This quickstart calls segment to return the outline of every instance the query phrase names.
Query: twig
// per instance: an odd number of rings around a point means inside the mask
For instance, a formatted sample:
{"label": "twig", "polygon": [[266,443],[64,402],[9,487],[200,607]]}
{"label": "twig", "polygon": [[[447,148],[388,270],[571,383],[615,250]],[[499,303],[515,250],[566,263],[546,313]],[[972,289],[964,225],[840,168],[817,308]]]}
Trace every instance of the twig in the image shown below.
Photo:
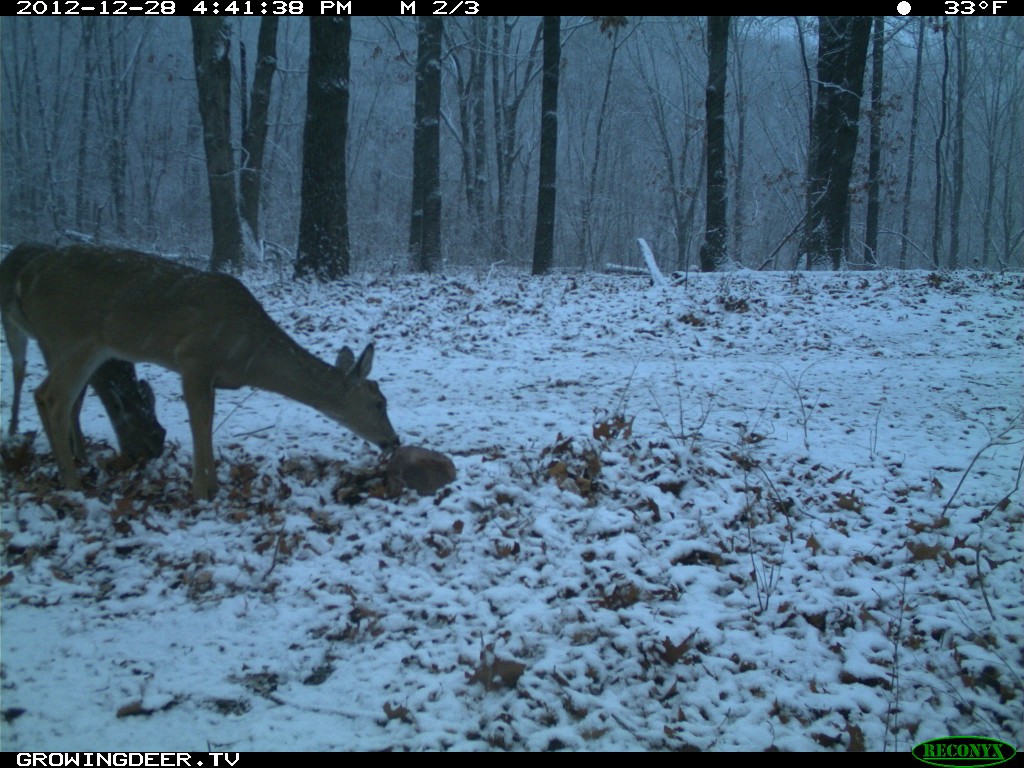
{"label": "twig", "polygon": [[906,601],[906,587],[907,577],[905,572],[899,596],[899,607],[895,632],[893,638],[893,647],[892,688],[894,692],[894,699],[887,711],[885,725],[885,733],[883,743],[883,751],[887,749],[890,730],[890,718],[892,722],[891,730],[894,739],[893,748],[894,753],[898,747],[898,720],[900,701],[899,653],[902,634],[902,626]]}
{"label": "twig", "polygon": [[281,548],[281,546],[284,536],[284,524],[282,524],[275,538],[275,547],[271,565],[263,577],[264,581],[268,578],[275,568]]}
{"label": "twig", "polygon": [[950,507],[974,466],[983,453],[994,446],[1001,446],[1012,445],[1024,441],[1024,439],[1015,441],[1004,441],[1003,439],[1017,427],[1021,417],[1021,413],[1017,413],[1005,429],[995,437],[990,439],[988,443],[978,450],[967,467],[962,474],[958,483],[942,510],[940,516],[944,516]]}
{"label": "twig", "polygon": [[809,365],[803,370],[795,381],[792,376],[787,370],[783,369],[787,382],[794,392],[797,397],[801,412],[801,416],[800,423],[802,427],[804,438],[804,447],[807,452],[810,452],[808,432],[807,427],[810,417],[808,413],[801,388],[803,379],[809,370],[822,361],[817,361]]}
{"label": "twig", "polygon": [[756,271],[764,271],[769,264],[773,264],[778,253],[803,225],[809,213],[809,206],[807,210],[790,232],[785,235],[776,247],[771,253],[756,269]]}

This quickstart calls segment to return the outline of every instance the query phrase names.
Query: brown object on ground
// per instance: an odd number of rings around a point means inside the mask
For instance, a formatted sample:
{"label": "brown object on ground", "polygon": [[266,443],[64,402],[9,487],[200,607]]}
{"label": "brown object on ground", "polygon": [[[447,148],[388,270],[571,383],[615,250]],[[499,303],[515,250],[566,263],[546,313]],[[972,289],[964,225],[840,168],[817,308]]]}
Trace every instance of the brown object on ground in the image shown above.
{"label": "brown object on ground", "polygon": [[405,487],[413,488],[421,497],[431,495],[455,479],[456,469],[450,458],[440,452],[413,446],[403,446],[396,449],[387,466],[386,474],[388,492],[397,496]]}

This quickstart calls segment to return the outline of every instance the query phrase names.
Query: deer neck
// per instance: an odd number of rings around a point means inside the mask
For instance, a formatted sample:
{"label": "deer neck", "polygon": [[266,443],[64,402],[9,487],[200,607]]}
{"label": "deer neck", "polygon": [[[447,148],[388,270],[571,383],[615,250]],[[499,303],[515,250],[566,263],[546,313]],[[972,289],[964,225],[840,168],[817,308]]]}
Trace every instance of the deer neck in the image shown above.
{"label": "deer neck", "polygon": [[244,379],[241,383],[278,394],[311,407],[332,418],[339,408],[338,403],[347,389],[347,378],[336,368],[323,361],[300,346],[278,327],[275,333],[267,334],[261,349],[248,362]]}

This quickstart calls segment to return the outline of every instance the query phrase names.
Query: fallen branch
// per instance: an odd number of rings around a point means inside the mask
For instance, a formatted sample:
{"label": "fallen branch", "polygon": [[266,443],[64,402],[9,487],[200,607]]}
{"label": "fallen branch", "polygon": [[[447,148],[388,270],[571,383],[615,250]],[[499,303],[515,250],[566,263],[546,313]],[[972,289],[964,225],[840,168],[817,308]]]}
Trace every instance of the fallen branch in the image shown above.
{"label": "fallen branch", "polygon": [[638,238],[638,245],[647,265],[653,284],[659,287],[664,287],[668,285],[668,281],[660,270],[656,262],[653,252],[644,238]]}

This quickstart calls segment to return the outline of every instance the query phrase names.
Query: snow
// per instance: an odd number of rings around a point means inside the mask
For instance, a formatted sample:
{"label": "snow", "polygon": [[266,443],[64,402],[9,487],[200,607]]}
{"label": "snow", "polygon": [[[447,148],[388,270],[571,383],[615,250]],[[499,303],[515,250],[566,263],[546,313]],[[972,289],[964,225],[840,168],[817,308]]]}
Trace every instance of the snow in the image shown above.
{"label": "snow", "polygon": [[[268,392],[218,392],[215,442],[221,491],[212,503],[189,500],[191,444],[179,383],[167,370],[139,366],[153,386],[170,445],[145,469],[109,470],[114,435],[96,397],[87,397],[81,421],[91,449],[85,492],[62,491],[30,397],[22,410],[24,436],[7,440],[2,490],[1,745],[5,750],[515,750],[834,749],[904,750],[928,738],[967,732],[1022,743],[1024,603],[1020,496],[1024,281],[1016,274],[895,272],[690,274],[686,283],[653,288],[642,278],[580,275],[533,278],[513,274],[361,277],[335,286],[296,283],[265,270],[243,278],[283,328],[328,361],[343,344],[377,343],[374,369],[403,442],[443,451],[456,463],[458,479],[434,497],[379,498],[372,488],[381,474],[374,450],[313,411]],[[44,366],[32,347],[27,388],[38,386]],[[11,382],[2,377],[3,422],[10,412]]]}

